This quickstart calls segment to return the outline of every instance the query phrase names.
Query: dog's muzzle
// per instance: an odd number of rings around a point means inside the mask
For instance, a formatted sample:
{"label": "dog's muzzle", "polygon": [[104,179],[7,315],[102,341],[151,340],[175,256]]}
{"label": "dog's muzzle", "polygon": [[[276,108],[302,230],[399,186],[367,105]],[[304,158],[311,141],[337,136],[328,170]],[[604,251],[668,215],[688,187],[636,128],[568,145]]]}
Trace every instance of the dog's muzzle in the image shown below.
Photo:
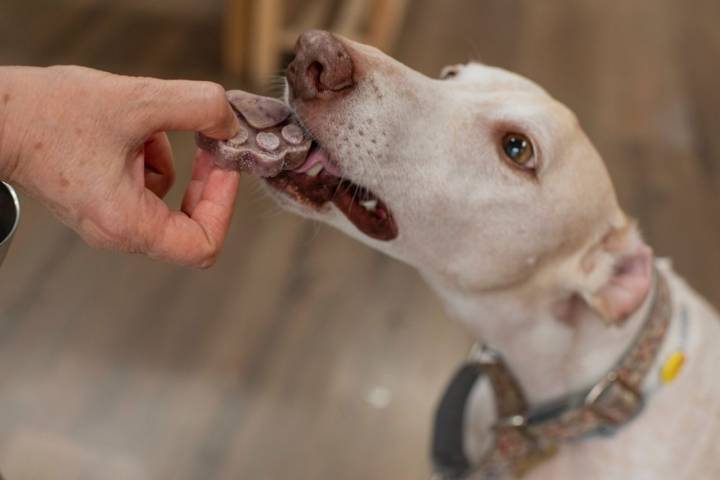
{"label": "dog's muzzle", "polygon": [[13,188],[9,185],[0,181],[0,265],[2,265],[17,227],[20,215],[20,208],[18,198]]}

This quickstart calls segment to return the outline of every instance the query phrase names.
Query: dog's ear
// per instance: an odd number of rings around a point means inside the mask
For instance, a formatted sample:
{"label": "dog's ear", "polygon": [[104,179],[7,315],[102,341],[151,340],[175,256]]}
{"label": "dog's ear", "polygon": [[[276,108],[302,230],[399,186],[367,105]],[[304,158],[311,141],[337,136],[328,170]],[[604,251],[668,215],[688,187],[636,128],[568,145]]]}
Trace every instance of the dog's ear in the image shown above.
{"label": "dog's ear", "polygon": [[603,320],[612,325],[620,325],[643,304],[651,288],[653,276],[653,250],[645,244],[635,224],[630,222],[621,229],[614,228],[582,258],[581,268],[585,277],[580,294],[587,304],[598,313]]}

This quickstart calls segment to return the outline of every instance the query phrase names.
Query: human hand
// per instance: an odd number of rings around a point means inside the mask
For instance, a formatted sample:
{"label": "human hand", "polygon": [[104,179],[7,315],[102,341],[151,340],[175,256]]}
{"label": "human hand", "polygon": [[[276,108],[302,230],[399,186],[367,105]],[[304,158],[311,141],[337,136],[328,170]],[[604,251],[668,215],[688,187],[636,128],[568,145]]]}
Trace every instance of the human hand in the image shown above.
{"label": "human hand", "polygon": [[81,67],[0,67],[0,178],[13,183],[42,202],[62,221],[76,231],[92,246],[128,252],[147,254],[151,257],[180,264],[207,267],[213,263],[221,248],[228,229],[239,184],[239,173],[218,169],[209,155],[198,150],[194,162],[192,179],[186,190],[181,211],[171,211],[162,199],[173,185],[175,174],[172,150],[165,131],[198,131],[217,139],[231,138],[237,132],[238,123],[221,86],[209,82],[173,81],[120,76]]}

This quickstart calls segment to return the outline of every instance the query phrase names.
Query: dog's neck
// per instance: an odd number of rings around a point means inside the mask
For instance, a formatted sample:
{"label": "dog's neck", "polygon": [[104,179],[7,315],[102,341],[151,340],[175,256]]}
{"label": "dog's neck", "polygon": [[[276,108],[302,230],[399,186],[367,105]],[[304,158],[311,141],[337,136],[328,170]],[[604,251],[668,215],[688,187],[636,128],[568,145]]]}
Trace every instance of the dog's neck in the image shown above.
{"label": "dog's neck", "polygon": [[640,308],[621,326],[608,326],[589,308],[578,308],[569,319],[559,312],[558,301],[563,295],[558,288],[551,286],[529,288],[525,285],[499,291],[470,293],[449,286],[430,274],[425,274],[426,278],[447,304],[449,313],[468,326],[476,340],[500,352],[522,386],[531,405],[541,403],[589,388],[611,370],[632,343],[649,311],[652,295],[648,295]]}

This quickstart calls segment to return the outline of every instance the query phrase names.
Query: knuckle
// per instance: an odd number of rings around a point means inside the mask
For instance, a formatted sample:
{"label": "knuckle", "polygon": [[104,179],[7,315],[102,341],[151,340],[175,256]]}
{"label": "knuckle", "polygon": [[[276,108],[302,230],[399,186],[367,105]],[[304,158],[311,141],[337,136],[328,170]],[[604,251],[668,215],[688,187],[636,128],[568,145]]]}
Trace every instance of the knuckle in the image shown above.
{"label": "knuckle", "polygon": [[161,87],[158,80],[147,77],[127,77],[126,93],[128,100],[141,109],[146,110],[156,102],[161,92]]}
{"label": "knuckle", "polygon": [[132,125],[131,131],[135,132],[135,128],[139,128],[144,129],[147,125],[151,123],[156,112],[156,103],[159,96],[159,88],[155,80],[144,77],[126,77],[125,79],[117,80],[121,83],[117,85],[117,90],[124,100],[122,109],[124,115],[132,121],[128,122],[119,122],[119,128],[126,126]]}
{"label": "knuckle", "polygon": [[157,100],[160,96],[158,87],[152,85],[150,81],[140,81],[132,86],[129,94],[131,100],[137,109],[136,112],[145,120],[151,117],[157,109]]}

